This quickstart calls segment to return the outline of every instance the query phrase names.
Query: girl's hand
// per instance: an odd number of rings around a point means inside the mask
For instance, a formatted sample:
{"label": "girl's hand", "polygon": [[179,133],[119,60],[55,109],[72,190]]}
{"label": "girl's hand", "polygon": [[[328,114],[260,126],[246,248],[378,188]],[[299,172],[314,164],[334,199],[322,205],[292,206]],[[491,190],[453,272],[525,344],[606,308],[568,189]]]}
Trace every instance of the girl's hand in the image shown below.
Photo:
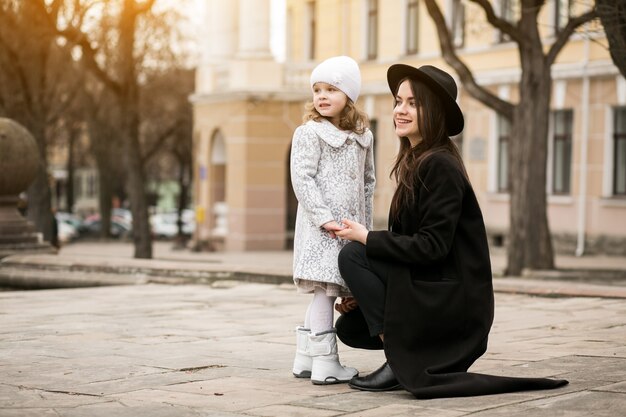
{"label": "girl's hand", "polygon": [[365,245],[369,231],[362,224],[345,219],[343,219],[342,222],[344,224],[344,228],[336,232],[337,236],[343,239],[360,242]]}
{"label": "girl's hand", "polygon": [[353,310],[357,308],[358,305],[356,300],[352,297],[343,297],[340,303],[336,304],[335,303],[335,308],[339,313],[343,314]]}
{"label": "girl's hand", "polygon": [[344,228],[340,224],[335,221],[331,221],[322,225],[322,229],[323,227],[329,234],[332,239],[336,238],[336,233],[334,233],[341,230]]}

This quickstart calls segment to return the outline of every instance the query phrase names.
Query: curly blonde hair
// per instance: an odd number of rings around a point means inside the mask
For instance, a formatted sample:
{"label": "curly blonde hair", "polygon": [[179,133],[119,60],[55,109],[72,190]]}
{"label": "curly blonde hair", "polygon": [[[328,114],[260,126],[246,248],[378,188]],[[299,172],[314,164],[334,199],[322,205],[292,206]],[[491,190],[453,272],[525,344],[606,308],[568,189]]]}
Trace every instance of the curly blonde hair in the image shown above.
{"label": "curly blonde hair", "polygon": [[[359,134],[363,134],[369,126],[369,119],[366,113],[356,107],[352,100],[348,99],[346,105],[340,115],[338,129],[351,131]],[[325,117],[323,116],[315,109],[313,101],[311,101],[305,104],[305,113],[303,117],[303,123],[312,120],[319,122]]]}

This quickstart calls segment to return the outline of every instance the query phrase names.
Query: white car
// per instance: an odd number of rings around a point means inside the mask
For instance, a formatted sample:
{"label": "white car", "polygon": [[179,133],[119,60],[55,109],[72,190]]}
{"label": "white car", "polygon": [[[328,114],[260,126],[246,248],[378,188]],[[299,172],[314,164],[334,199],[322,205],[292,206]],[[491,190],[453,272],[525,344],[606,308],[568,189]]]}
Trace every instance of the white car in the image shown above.
{"label": "white car", "polygon": [[[158,238],[172,238],[178,235],[178,214],[175,212],[171,212],[167,213],[159,213],[151,216],[150,221],[153,235]],[[184,235],[191,235],[195,229],[195,223],[192,210],[185,210],[182,217],[183,223],[182,231]],[[191,216],[187,213],[191,211]]]}

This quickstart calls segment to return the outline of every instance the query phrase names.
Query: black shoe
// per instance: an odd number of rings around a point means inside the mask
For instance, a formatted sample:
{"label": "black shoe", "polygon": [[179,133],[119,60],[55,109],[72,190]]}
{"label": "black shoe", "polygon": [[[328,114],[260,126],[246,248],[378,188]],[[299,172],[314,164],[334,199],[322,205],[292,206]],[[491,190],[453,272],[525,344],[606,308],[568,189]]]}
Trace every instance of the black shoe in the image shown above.
{"label": "black shoe", "polygon": [[386,361],[380,368],[366,376],[360,377],[353,377],[349,382],[349,386],[352,388],[367,391],[387,391],[396,390],[401,388],[388,363]]}

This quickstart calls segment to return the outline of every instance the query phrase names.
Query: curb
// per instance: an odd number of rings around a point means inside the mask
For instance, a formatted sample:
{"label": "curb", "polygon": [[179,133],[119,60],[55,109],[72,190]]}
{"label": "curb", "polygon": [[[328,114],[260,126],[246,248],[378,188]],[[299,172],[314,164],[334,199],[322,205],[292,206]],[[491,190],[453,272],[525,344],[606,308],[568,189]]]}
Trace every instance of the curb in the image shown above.
{"label": "curb", "polygon": [[[211,285],[218,281],[234,281],[280,285],[293,283],[292,275],[274,270],[213,262],[191,264],[183,261],[167,261],[130,259],[107,261],[100,258],[61,258],[56,255],[18,255],[5,258],[0,261],[0,287],[15,289],[49,289],[125,285],[158,284],[181,285],[187,284],[202,285]],[[593,297],[613,299],[626,299],[626,287],[583,283],[568,280],[568,275],[563,275],[563,279],[559,280],[558,271],[549,271],[551,275],[546,276],[544,270],[541,276],[538,272],[533,278],[523,277],[494,277],[493,282],[494,293],[522,294],[549,297]],[[626,271],[616,271],[623,275]]]}

